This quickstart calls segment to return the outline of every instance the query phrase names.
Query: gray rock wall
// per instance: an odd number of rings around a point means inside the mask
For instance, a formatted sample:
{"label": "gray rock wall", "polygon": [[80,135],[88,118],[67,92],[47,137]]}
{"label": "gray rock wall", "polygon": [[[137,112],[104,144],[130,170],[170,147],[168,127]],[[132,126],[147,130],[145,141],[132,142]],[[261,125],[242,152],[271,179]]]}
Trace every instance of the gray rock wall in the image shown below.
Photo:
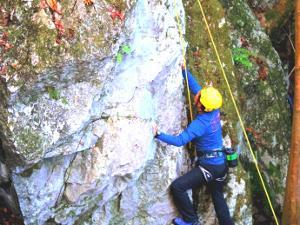
{"label": "gray rock wall", "polygon": [[[270,39],[249,7],[245,2],[238,0],[227,5],[228,9],[228,18],[231,24],[235,29],[231,35],[234,48],[243,48],[248,50],[252,55],[252,65],[249,69],[237,62],[236,71],[237,80],[239,80],[241,89],[240,93],[241,105],[248,135],[267,184],[269,187],[269,194],[272,196],[273,204],[280,208],[283,204],[283,200],[289,154],[289,148],[291,124],[291,114],[287,100],[287,83],[286,79],[287,71],[284,71],[282,63],[277,52],[273,47]],[[247,151],[242,151],[242,155],[252,161],[252,160]],[[242,19],[238,20],[240,14]],[[245,48],[245,41],[247,45]]]}
{"label": "gray rock wall", "polygon": [[[181,1],[166,0],[144,1],[119,1],[115,0],[97,1],[88,6],[79,0],[66,0],[59,2],[56,11],[47,5],[42,6],[38,1],[24,1],[17,0],[4,3],[0,12],[10,13],[10,21],[3,25],[8,36],[7,43],[15,43],[8,50],[0,49],[8,72],[1,75],[0,104],[0,135],[5,153],[1,158],[0,184],[7,181],[10,175],[14,185],[25,224],[61,224],[68,225],[97,224],[162,225],[169,224],[177,212],[169,195],[168,187],[175,178],[188,170],[190,163],[185,149],[171,146],[155,141],[152,134],[152,123],[157,122],[161,130],[175,135],[187,126],[185,95],[181,72],[182,52],[187,45],[181,41],[176,18],[180,19],[181,31],[185,30],[185,14]],[[225,14],[219,1],[211,0],[204,5],[214,29],[221,44],[225,67],[230,73],[230,81],[240,91],[235,93],[247,122],[252,123],[254,128],[263,134],[263,140],[268,140],[269,144],[263,148],[258,143],[257,150],[260,159],[268,170],[279,176],[269,177],[268,182],[278,190],[276,196],[280,206],[284,179],[288,138],[283,138],[288,131],[288,113],[284,104],[285,88],[280,60],[250,9],[244,1],[222,2],[227,10]],[[231,171],[225,196],[236,224],[252,224],[253,213],[249,167],[242,165]],[[237,66],[239,74],[232,76],[233,65],[229,54],[231,46],[240,47],[240,35],[247,38],[254,52],[260,55],[264,54],[270,73],[266,81],[257,79],[257,64],[251,72]],[[218,69],[209,46],[206,31],[202,28],[198,36],[198,23],[190,11],[188,17],[196,39],[190,40],[190,45],[199,45],[189,50],[193,55],[192,66],[200,45],[202,70],[214,75]],[[248,161],[246,148],[235,115],[232,111],[231,102],[224,105],[224,142],[233,142]],[[208,192],[202,189],[200,195],[198,211],[203,224],[218,224]],[[229,93],[217,75],[214,80],[227,98]],[[270,127],[270,133],[263,130],[264,126]],[[189,2],[193,13],[196,6]],[[239,15],[239,21],[232,16]],[[268,52],[261,46],[268,46]],[[268,108],[261,111],[261,105]],[[60,22],[65,29],[57,26]],[[229,36],[227,27],[232,29]]]}
{"label": "gray rock wall", "polygon": [[[64,63],[54,64],[38,73],[33,79],[18,86],[14,83],[8,83],[8,104],[6,121],[8,125],[2,137],[8,149],[22,160],[11,162],[14,183],[25,224],[45,224],[53,222],[64,224],[129,224],[167,224],[174,215],[174,210],[168,195],[168,186],[183,168],[185,155],[183,149],[162,145],[157,146],[152,134],[152,125],[155,120],[161,127],[169,132],[180,131],[185,117],[183,86],[180,64],[182,60],[182,50],[175,18],[175,9],[183,17],[183,9],[180,2],[175,3],[167,1],[137,1],[127,12],[124,24],[115,30],[120,33],[115,44],[111,46],[106,54],[102,52],[94,54],[85,49],[85,55],[75,60],[62,56]],[[95,27],[102,17],[86,22],[81,26]],[[122,60],[117,60],[116,55],[125,46],[129,46],[129,51],[123,54]],[[85,16],[79,5],[75,12],[79,16]],[[105,6],[94,3],[96,11]],[[104,31],[104,36],[112,35],[112,31]],[[98,31],[88,30],[91,36]]]}

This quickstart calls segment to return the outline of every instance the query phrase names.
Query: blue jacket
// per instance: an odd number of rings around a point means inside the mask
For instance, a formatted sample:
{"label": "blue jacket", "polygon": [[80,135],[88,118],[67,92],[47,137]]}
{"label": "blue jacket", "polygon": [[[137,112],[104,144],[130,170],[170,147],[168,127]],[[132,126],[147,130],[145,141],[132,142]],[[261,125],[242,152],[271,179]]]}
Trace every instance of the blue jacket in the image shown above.
{"label": "blue jacket", "polygon": [[[220,121],[220,110],[218,109],[210,112],[205,112],[197,115],[196,117],[188,126],[183,132],[176,136],[163,133],[159,133],[161,134],[156,137],[160,140],[166,143],[176,146],[182,146],[186,144],[191,141],[193,141],[197,151],[202,151],[207,152],[212,151],[218,149],[222,149],[223,144],[222,139],[222,129]],[[188,81],[191,92],[195,95],[202,89],[195,79],[191,73],[187,70]],[[200,160],[201,163],[215,165],[223,164],[225,161],[225,156],[223,153],[223,157],[210,158],[206,159],[202,158]],[[184,78],[185,76],[185,70],[182,71]]]}

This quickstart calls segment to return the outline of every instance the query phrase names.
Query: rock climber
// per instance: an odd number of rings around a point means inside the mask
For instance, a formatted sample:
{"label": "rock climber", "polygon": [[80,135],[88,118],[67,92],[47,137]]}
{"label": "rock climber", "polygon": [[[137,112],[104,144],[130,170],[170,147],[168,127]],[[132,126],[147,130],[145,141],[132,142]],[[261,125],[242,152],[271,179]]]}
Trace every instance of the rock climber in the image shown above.
{"label": "rock climber", "polygon": [[222,150],[223,145],[222,138],[222,130],[220,120],[220,108],[222,105],[222,97],[219,91],[213,87],[209,86],[202,88],[197,82],[189,70],[182,66],[182,73],[184,77],[187,71],[189,87],[194,96],[194,103],[197,109],[198,113],[196,117],[188,126],[185,130],[178,135],[171,135],[159,131],[157,125],[153,125],[153,131],[155,138],[168,144],[176,146],[182,146],[192,141],[196,148],[197,158],[195,167],[187,173],[173,181],[170,187],[171,193],[175,204],[181,216],[173,219],[173,224],[178,225],[199,225],[199,219],[186,190],[197,188],[204,184],[207,186],[211,194],[214,206],[220,225],[234,225],[233,221],[230,215],[228,207],[223,194],[223,188],[228,169],[226,162],[226,157]]}

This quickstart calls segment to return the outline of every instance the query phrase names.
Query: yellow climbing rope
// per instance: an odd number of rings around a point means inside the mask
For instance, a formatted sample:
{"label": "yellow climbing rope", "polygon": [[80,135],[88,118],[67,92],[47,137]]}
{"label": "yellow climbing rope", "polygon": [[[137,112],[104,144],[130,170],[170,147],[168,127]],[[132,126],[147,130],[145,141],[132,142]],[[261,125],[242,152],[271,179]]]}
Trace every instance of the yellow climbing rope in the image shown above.
{"label": "yellow climbing rope", "polygon": [[[186,66],[185,52],[184,45],[184,40],[183,35],[180,24],[179,23],[179,15],[177,9],[176,11],[176,19],[179,32],[181,45],[182,49],[183,61],[183,65]],[[192,109],[191,96],[189,86],[188,78],[187,74],[187,70],[185,68],[185,78],[187,89],[187,94],[189,109],[190,121],[194,120],[193,119],[193,113]],[[188,146],[188,148],[191,152],[192,157],[190,158],[194,158],[195,154],[195,149],[192,148],[192,146],[191,141]],[[175,0],[174,0],[174,3],[177,7]]]}
{"label": "yellow climbing rope", "polygon": [[[197,0],[201,11],[202,16],[204,20],[208,33],[214,49],[219,64],[224,78],[228,89],[235,109],[245,137],[247,143],[250,151],[258,174],[264,191],[266,196],[273,215],[276,225],[279,225],[279,223],[275,212],[271,201],[267,190],[262,176],[259,168],[257,160],[255,156],[252,148],[247,134],[242,120],[238,109],[229,83],[225,72],[223,68],[221,60],[216,46],[209,26],[200,0]],[[183,54],[184,58],[184,65],[185,63],[185,50],[184,52],[183,42],[184,42],[180,24],[179,19],[178,10],[176,10],[177,14],[176,16],[177,20],[177,25],[179,30],[182,47]],[[190,100],[190,95],[189,86],[187,86],[189,98]],[[175,1],[175,0],[174,1],[174,3],[177,8]],[[191,109],[191,105],[189,101],[190,107]],[[187,81],[187,77],[186,75],[186,79]]]}
{"label": "yellow climbing rope", "polygon": [[[184,40],[183,35],[180,24],[179,23],[179,15],[177,10],[176,13],[176,19],[179,32],[181,45],[182,49],[183,61],[184,66],[186,66],[185,52],[184,45]],[[187,71],[185,68],[185,79],[187,87],[188,102],[189,104],[190,118],[191,122],[193,120],[193,116],[191,100],[191,96],[190,92],[188,79],[187,75]],[[177,7],[175,0],[174,0],[174,3]]]}

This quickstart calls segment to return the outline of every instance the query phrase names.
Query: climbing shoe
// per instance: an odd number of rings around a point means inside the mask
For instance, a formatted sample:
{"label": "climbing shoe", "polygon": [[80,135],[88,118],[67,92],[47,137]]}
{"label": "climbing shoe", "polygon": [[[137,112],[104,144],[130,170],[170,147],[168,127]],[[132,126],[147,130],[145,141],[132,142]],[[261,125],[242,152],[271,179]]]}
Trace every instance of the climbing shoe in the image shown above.
{"label": "climbing shoe", "polygon": [[172,222],[174,225],[200,225],[197,221],[193,222],[187,222],[182,219],[182,218],[176,217],[178,218],[174,218]]}

